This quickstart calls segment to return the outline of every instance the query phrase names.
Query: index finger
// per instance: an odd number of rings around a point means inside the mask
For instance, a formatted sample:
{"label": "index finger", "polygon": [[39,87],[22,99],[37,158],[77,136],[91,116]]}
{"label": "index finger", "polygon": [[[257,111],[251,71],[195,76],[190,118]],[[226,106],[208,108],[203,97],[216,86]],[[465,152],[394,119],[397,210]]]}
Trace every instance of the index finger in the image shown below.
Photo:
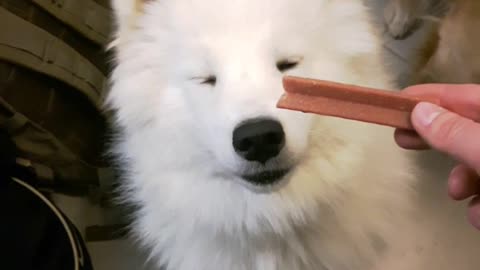
{"label": "index finger", "polygon": [[424,84],[422,85],[417,85],[406,88],[401,92],[404,94],[419,97],[424,97],[434,101],[438,105],[446,109],[454,112],[462,116],[473,120],[480,123],[480,85],[472,84]]}

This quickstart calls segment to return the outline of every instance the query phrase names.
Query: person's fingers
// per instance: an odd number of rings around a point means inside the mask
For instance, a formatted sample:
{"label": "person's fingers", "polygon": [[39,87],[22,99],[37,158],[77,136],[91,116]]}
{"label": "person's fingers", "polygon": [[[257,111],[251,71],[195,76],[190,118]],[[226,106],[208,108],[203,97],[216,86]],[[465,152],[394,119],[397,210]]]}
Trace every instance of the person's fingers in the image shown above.
{"label": "person's fingers", "polygon": [[472,200],[469,205],[468,216],[470,223],[475,227],[480,230],[480,196],[478,196],[473,199]]}
{"label": "person's fingers", "polygon": [[416,85],[402,90],[402,94],[414,96],[425,99],[440,106],[456,113],[464,117],[480,122],[480,85],[470,84],[426,84],[422,85]]}
{"label": "person's fingers", "polygon": [[414,109],[412,113],[412,124],[421,137],[425,139],[428,144],[434,148],[443,152],[447,153],[461,161],[478,172],[480,171],[480,124],[451,112],[433,104],[421,102]]}
{"label": "person's fingers", "polygon": [[396,131],[395,129],[394,137],[397,144],[401,147],[406,149],[415,150],[423,150],[428,149],[430,148],[428,144],[419,136],[417,132],[409,130],[405,130],[397,129]]}
{"label": "person's fingers", "polygon": [[[458,166],[453,170],[449,178],[449,193],[452,198],[459,200],[465,199],[476,195],[469,205],[468,217],[472,225],[480,230],[480,124],[475,122],[480,122],[480,85],[461,85],[432,84],[409,87],[402,92],[406,95],[418,96],[439,106],[424,102],[417,105],[412,114],[412,122],[417,133],[432,147],[449,154],[467,164]],[[414,132],[406,133],[400,130],[395,132],[395,138],[398,144],[410,148],[418,148],[419,144]]]}
{"label": "person's fingers", "polygon": [[448,184],[448,192],[451,198],[455,200],[464,200],[475,195],[480,195],[480,176],[472,169],[462,164],[455,167],[452,171],[449,177]]}

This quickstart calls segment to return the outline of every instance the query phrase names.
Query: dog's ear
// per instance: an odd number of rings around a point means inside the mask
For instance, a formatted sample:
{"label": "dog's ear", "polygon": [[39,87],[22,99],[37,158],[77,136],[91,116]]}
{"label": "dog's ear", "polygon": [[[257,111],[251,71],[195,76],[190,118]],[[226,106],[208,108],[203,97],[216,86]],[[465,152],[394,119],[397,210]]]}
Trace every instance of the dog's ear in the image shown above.
{"label": "dog's ear", "polygon": [[115,37],[113,42],[109,47],[114,47],[124,39],[129,33],[132,29],[135,23],[135,21],[142,12],[144,4],[153,0],[112,0],[112,6],[114,13],[115,33]]}

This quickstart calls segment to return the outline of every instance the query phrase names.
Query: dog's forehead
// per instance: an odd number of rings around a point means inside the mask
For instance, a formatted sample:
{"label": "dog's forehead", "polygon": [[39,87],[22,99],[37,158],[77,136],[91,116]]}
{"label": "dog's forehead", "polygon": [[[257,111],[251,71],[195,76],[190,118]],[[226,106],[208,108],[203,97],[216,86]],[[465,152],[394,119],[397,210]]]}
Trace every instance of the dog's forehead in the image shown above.
{"label": "dog's forehead", "polygon": [[328,12],[329,0],[231,0],[227,1],[223,0],[181,0],[161,1],[159,0],[152,3],[150,8],[148,8],[148,13],[164,23],[168,21],[167,27],[173,28],[176,32],[186,29],[193,32],[196,28],[204,34],[209,32],[220,31],[224,33],[228,31],[242,31],[242,28],[251,31],[255,31],[254,27],[269,26],[276,29],[288,27],[292,28],[321,23],[322,19]]}
{"label": "dog's forehead", "polygon": [[201,55],[205,58],[216,58],[227,61],[222,55],[229,58],[236,55],[245,61],[250,61],[254,54],[258,59],[258,53],[265,53],[265,57],[284,57],[284,55],[303,55],[312,54],[319,55],[320,51],[336,51],[345,58],[374,50],[376,45],[376,40],[368,21],[368,13],[362,0],[229,0],[157,0],[149,3],[145,8],[145,15],[140,22],[139,33],[148,44],[154,43],[157,50],[169,55],[179,54],[196,56]]}

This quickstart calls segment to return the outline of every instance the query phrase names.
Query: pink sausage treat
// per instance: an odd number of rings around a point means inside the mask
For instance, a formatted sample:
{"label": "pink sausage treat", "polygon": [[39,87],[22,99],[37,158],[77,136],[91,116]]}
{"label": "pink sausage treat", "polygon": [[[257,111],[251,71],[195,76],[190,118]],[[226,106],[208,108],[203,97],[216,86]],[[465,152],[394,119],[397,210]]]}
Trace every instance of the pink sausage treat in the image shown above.
{"label": "pink sausage treat", "polygon": [[427,101],[415,97],[403,95],[399,92],[381,90],[352,85],[290,76],[283,77],[283,84],[285,92],[278,102],[277,107],[279,108],[292,110],[359,121],[388,126],[396,128],[407,129],[413,129],[410,119],[411,113],[416,104],[422,101]]}

